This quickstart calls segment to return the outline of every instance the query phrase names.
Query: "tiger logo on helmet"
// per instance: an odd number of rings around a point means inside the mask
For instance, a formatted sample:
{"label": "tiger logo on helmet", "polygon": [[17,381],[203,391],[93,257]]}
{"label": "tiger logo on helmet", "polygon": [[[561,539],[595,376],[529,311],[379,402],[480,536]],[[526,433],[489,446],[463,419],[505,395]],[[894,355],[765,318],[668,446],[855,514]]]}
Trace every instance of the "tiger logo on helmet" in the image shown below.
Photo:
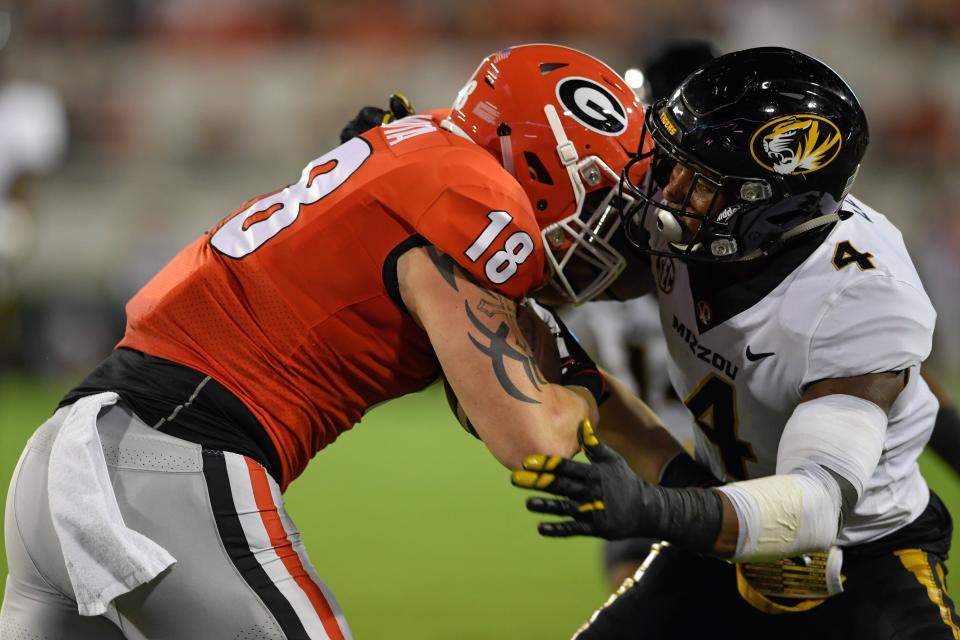
{"label": "tiger logo on helmet", "polygon": [[[751,145],[751,151],[756,161],[765,168],[782,175],[795,175],[816,171],[828,165],[840,151],[842,143],[842,137],[836,126],[825,118],[813,115],[789,115],[771,120],[755,132]],[[758,142],[769,162],[764,162],[758,155]]]}

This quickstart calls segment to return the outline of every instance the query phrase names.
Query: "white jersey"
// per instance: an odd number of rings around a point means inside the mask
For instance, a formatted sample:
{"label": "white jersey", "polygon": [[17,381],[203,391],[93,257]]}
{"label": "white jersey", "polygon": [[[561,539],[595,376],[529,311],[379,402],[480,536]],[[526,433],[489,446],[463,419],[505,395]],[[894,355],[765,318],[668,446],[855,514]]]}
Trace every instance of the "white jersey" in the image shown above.
{"label": "white jersey", "polygon": [[[24,174],[37,174],[51,169],[62,155],[66,142],[66,122],[63,107],[56,93],[45,86],[21,81],[10,81],[0,85],[0,276],[5,263],[16,261],[26,254],[32,234],[29,212],[19,203],[10,200],[10,192],[18,177]],[[0,278],[0,299],[4,282]]]}
{"label": "white jersey", "polygon": [[929,491],[916,462],[933,429],[938,403],[919,373],[919,364],[929,354],[936,315],[898,232],[888,219],[850,196],[842,208],[854,214],[836,225],[819,245],[788,244],[769,269],[742,282],[730,281],[728,271],[705,265],[689,265],[672,258],[654,257],[652,262],[657,283],[661,318],[669,347],[669,378],[697,422],[696,455],[720,477],[730,481],[774,475],[778,446],[783,429],[807,386],[819,380],[909,369],[907,383],[891,410],[881,459],[854,511],[846,520],[835,543],[848,546],[873,540],[911,523],[928,505]]}
{"label": "white jersey", "polygon": [[20,81],[10,81],[0,86],[0,200],[5,199],[10,186],[18,175],[25,173],[41,173],[51,169],[62,155],[66,142],[66,122],[62,104],[54,91],[42,85]]}

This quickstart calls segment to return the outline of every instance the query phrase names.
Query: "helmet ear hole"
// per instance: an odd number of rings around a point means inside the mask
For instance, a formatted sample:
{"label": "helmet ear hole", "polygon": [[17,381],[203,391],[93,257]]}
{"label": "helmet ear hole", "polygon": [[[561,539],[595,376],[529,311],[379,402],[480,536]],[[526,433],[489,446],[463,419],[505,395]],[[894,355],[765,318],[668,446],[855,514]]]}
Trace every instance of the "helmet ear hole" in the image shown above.
{"label": "helmet ear hole", "polygon": [[528,167],[531,179],[546,185],[552,186],[554,183],[549,173],[537,154],[530,151],[524,151],[524,157]]}

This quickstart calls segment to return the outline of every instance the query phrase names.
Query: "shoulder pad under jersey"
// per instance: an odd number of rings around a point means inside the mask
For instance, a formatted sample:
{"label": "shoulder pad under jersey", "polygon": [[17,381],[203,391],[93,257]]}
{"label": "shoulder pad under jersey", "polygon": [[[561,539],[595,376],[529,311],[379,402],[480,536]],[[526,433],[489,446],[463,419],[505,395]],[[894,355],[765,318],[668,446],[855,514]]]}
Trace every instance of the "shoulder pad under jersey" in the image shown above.
{"label": "shoulder pad under jersey", "polygon": [[419,216],[415,223],[416,231],[438,249],[451,257],[481,284],[512,298],[520,298],[542,285],[546,275],[546,263],[540,230],[528,198],[516,180],[485,150],[472,145],[455,147],[445,154],[436,168],[436,176],[444,185],[438,196]]}

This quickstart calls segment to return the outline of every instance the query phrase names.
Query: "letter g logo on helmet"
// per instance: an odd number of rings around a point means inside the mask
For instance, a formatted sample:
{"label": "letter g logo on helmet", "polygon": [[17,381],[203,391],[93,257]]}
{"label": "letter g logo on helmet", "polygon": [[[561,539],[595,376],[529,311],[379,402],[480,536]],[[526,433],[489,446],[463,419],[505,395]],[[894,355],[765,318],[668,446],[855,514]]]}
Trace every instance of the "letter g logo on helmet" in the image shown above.
{"label": "letter g logo on helmet", "polygon": [[621,135],[626,129],[628,120],[625,109],[615,95],[597,82],[582,77],[568,77],[558,82],[556,90],[557,98],[567,114],[588,128],[604,135],[613,136]]}

